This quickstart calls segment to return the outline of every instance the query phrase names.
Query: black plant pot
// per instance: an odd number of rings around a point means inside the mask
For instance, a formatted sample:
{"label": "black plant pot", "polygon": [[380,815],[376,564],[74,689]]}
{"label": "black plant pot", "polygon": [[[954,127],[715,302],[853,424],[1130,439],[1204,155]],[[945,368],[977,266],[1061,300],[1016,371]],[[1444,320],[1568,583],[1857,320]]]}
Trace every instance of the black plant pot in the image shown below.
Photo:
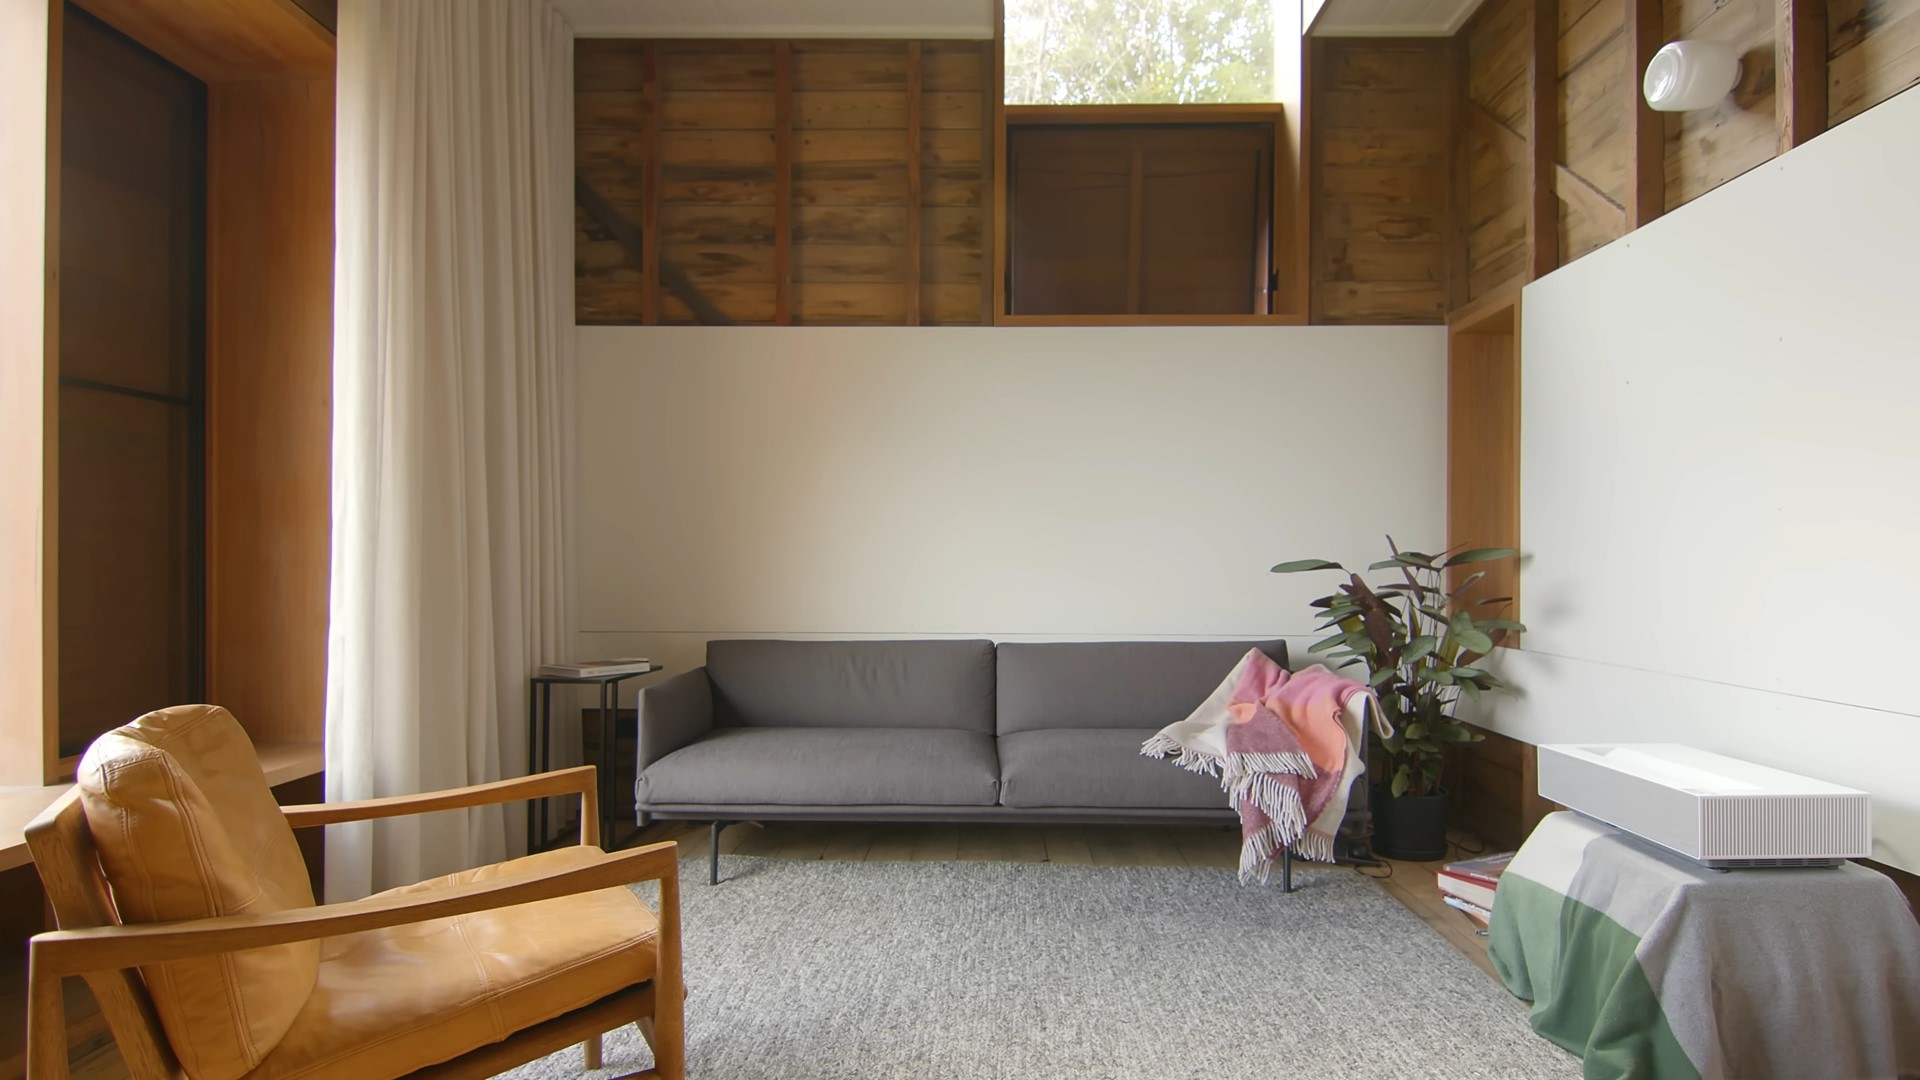
{"label": "black plant pot", "polygon": [[1373,846],[1375,853],[1390,858],[1411,861],[1431,861],[1445,857],[1448,798],[1444,791],[1435,791],[1426,795],[1393,797],[1383,788],[1376,788],[1372,807],[1374,831]]}

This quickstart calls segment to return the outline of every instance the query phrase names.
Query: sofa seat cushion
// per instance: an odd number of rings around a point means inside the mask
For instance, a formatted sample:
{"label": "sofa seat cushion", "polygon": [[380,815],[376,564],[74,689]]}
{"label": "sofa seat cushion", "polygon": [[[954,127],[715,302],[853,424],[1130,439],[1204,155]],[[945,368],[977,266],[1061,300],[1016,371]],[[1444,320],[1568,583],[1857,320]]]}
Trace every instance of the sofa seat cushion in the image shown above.
{"label": "sofa seat cushion", "polygon": [[[628,888],[612,888],[505,908],[326,939],[321,945],[317,984],[289,1031],[246,1080],[348,1080],[399,1075],[454,1058],[653,978],[657,957],[657,923],[653,912]],[[594,846],[572,846],[395,889],[379,895],[415,894],[459,885],[576,868],[611,857]]]}
{"label": "sofa seat cushion", "polygon": [[640,804],[859,806],[907,804],[929,806],[987,806],[998,801],[998,766],[993,737],[981,732],[932,728],[725,727],[653,763],[641,775],[636,789]]}
{"label": "sofa seat cushion", "polygon": [[1114,729],[1072,728],[1024,731],[1002,736],[998,746],[1002,768],[1001,802],[1008,807],[1031,808],[1053,807],[1191,809],[1227,809],[1228,801],[1217,778],[1191,772],[1166,761],[1140,756],[1141,745],[1155,733],[1152,729]]}

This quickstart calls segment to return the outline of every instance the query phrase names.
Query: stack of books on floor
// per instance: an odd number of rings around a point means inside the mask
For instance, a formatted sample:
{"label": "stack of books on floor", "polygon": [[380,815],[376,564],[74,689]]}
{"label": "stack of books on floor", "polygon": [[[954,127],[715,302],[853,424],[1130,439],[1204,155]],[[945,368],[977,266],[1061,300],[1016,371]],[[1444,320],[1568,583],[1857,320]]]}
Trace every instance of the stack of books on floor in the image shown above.
{"label": "stack of books on floor", "polygon": [[1481,928],[1489,927],[1499,879],[1515,853],[1505,852],[1447,864],[1437,874],[1437,883],[1444,903],[1464,913]]}

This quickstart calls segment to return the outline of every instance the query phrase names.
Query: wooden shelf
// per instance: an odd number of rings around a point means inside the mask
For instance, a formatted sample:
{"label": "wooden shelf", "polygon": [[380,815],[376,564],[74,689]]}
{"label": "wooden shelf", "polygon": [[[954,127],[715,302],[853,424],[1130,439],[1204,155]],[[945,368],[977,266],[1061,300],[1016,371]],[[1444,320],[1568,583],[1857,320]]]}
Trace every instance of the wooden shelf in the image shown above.
{"label": "wooden shelf", "polygon": [[20,787],[0,788],[0,871],[27,865],[31,860],[26,847],[23,833],[24,827],[69,789],[71,785],[63,784],[43,787]]}
{"label": "wooden shelf", "polygon": [[317,742],[293,741],[260,741],[255,744],[256,753],[270,786],[274,787],[323,772],[324,767],[324,745]]}
{"label": "wooden shelf", "polygon": [[[0,787],[0,871],[23,866],[31,861],[26,848],[23,832],[25,826],[71,787],[67,784],[40,787]],[[325,747],[318,742],[274,741],[257,743],[256,750],[269,785],[276,786],[323,772]]]}

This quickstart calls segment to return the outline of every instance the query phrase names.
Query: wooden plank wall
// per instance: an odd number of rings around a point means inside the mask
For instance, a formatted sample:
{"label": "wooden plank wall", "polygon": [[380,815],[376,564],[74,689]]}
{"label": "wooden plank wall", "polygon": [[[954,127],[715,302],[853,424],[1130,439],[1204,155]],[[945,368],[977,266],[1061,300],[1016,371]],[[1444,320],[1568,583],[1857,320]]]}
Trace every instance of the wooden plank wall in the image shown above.
{"label": "wooden plank wall", "polygon": [[1558,196],[1559,263],[1569,262],[1623,235],[1626,230],[1629,177],[1631,172],[1630,138],[1638,83],[1628,28],[1629,5],[1618,0],[1560,0],[1557,45],[1557,150],[1555,191]]}
{"label": "wooden plank wall", "polygon": [[576,158],[579,177],[643,239],[657,222],[658,248],[637,259],[611,228],[582,208],[576,240],[577,316],[579,323],[698,323],[688,289],[727,322],[746,324],[978,324],[989,310],[983,298],[982,243],[987,211],[989,44],[975,41],[657,41],[584,39],[576,43]]}
{"label": "wooden plank wall", "polygon": [[1664,7],[1665,39],[1698,38],[1734,43],[1742,53],[1741,77],[1733,94],[1713,109],[1666,115],[1665,181],[1667,209],[1674,209],[1773,157],[1778,146],[1775,119],[1775,7],[1786,0],[1666,0]]}
{"label": "wooden plank wall", "polygon": [[1889,97],[1920,84],[1920,0],[1827,0],[1828,24],[1828,125],[1839,124]]}
{"label": "wooden plank wall", "polygon": [[1467,161],[1460,174],[1467,190],[1459,208],[1466,216],[1463,233],[1467,302],[1494,294],[1523,281],[1526,273],[1529,176],[1526,136],[1530,117],[1528,94],[1528,17],[1531,0],[1488,0],[1462,30],[1458,54],[1465,67],[1461,130],[1456,136]]}
{"label": "wooden plank wall", "polygon": [[[1455,172],[1453,265],[1467,283],[1452,296],[1452,308],[1519,286],[1532,276],[1570,262],[1877,103],[1920,82],[1920,0],[1493,0],[1488,0],[1454,39],[1459,117],[1454,136]],[[1684,36],[1736,42],[1743,52],[1742,75],[1737,89],[1716,108],[1683,114],[1652,114],[1638,96],[1645,60],[1659,44]],[[1535,129],[1551,144],[1551,160],[1539,163],[1554,195],[1555,228],[1542,231],[1538,243],[1554,245],[1553,252],[1535,252],[1528,233],[1531,161],[1527,134]],[[1550,116],[1537,128],[1528,102],[1533,48],[1528,29],[1535,10],[1552,20]],[[1800,56],[1812,20],[1813,57]],[[1828,45],[1824,57],[1816,47],[1823,31]],[[1791,87],[1793,101],[1781,99],[1780,87]]]}
{"label": "wooden plank wall", "polygon": [[1314,162],[1311,306],[1313,323],[1441,323],[1448,308],[1445,224],[1448,211],[1448,92],[1452,75],[1450,52],[1444,40],[1316,39],[1311,65],[1314,78],[1311,135]]}

